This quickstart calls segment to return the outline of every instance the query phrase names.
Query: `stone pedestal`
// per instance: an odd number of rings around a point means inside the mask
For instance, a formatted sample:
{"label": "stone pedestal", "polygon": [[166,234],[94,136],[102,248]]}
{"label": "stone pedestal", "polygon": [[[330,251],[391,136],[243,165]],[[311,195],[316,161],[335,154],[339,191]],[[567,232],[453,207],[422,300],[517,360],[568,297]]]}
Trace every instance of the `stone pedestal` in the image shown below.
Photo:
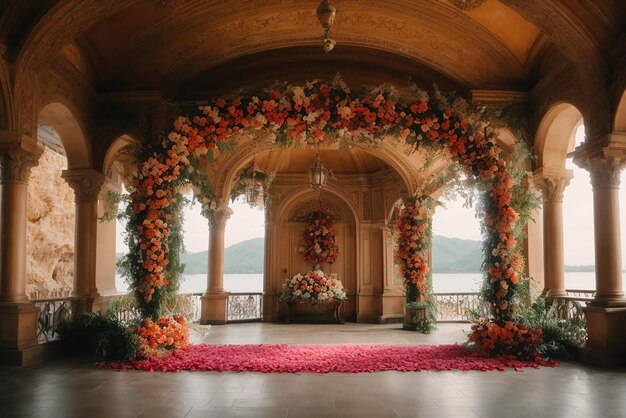
{"label": "stone pedestal", "polygon": [[37,324],[39,313],[39,309],[30,302],[20,303],[10,303],[2,302],[0,305],[0,364],[7,364],[21,366],[33,365],[42,361],[44,353],[43,347],[37,342]]}
{"label": "stone pedestal", "polygon": [[227,323],[227,310],[228,296],[226,292],[211,294],[206,292],[201,298],[201,315],[200,324],[222,325]]}
{"label": "stone pedestal", "polygon": [[609,307],[590,306],[583,309],[587,321],[588,339],[580,353],[581,358],[584,362],[601,367],[617,367],[626,365],[626,307],[613,308]]}

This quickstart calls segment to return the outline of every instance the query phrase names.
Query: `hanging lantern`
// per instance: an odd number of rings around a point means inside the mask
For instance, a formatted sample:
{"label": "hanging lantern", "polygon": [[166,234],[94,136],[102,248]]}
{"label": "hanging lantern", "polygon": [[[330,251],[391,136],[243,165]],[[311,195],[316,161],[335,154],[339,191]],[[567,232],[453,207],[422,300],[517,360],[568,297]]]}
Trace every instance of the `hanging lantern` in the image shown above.
{"label": "hanging lantern", "polygon": [[243,180],[245,184],[245,192],[246,202],[251,206],[263,206],[264,202],[263,195],[263,176],[264,172],[259,168],[255,161],[251,168],[249,176],[244,178]]}
{"label": "hanging lantern", "polygon": [[325,168],[323,163],[318,154],[309,172],[309,180],[310,186],[314,189],[318,190],[325,186],[329,175],[333,176],[332,175],[332,171]]}
{"label": "hanging lantern", "polygon": [[331,5],[329,0],[321,0],[318,6],[316,11],[317,17],[324,30],[323,43],[325,52],[328,53],[334,48],[336,41],[332,39],[331,29],[333,25],[336,12],[336,8],[332,5]]}

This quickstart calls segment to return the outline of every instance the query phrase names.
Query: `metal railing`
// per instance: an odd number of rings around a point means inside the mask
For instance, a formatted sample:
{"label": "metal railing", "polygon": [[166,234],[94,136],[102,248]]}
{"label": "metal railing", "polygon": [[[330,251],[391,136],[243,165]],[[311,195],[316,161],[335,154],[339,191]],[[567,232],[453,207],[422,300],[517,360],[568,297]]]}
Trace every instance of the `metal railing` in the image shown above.
{"label": "metal railing", "polygon": [[452,292],[447,293],[435,293],[434,295],[436,307],[436,318],[437,322],[470,322],[468,311],[473,310],[479,310],[482,303],[477,292],[462,292],[458,293]]}
{"label": "metal railing", "polygon": [[32,303],[39,308],[39,312],[37,324],[37,339],[40,344],[59,339],[58,328],[61,323],[72,321],[75,316],[76,308],[75,310],[76,298],[68,298],[48,299],[36,300]]}
{"label": "metal railing", "polygon": [[227,314],[227,322],[239,322],[260,321],[262,318],[262,307],[263,293],[228,293]]}

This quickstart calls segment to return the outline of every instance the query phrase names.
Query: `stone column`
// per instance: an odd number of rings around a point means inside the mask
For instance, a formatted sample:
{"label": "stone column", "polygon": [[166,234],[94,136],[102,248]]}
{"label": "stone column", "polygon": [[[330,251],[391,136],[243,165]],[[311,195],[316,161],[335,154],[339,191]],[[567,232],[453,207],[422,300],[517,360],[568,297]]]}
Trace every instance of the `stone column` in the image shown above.
{"label": "stone column", "polygon": [[541,190],[543,198],[544,272],[544,292],[551,297],[565,296],[564,269],[563,211],[562,206],[564,191],[573,176],[572,170],[558,170],[542,168],[534,172],[534,184]]}
{"label": "stone column", "polygon": [[626,306],[622,284],[621,245],[620,240],[620,219],[619,198],[620,172],[623,165],[622,161],[612,158],[592,158],[583,162],[578,161],[583,167],[589,170],[593,189],[594,226],[596,289],[594,304],[602,306]]}
{"label": "stone column", "polygon": [[232,209],[226,207],[214,211],[209,217],[209,226],[210,230],[208,254],[209,258],[208,282],[207,289],[202,298],[202,305],[200,322],[204,324],[225,324],[227,319],[227,294],[224,290],[223,284],[224,266],[224,239],[225,227],[228,220],[233,213]]}
{"label": "stone column", "polygon": [[403,310],[403,305],[405,301],[403,286],[398,286],[394,276],[394,237],[392,229],[387,226],[381,226],[382,236],[383,289],[382,302],[382,315],[380,319],[382,323],[392,322],[396,322],[402,319],[404,315]]}
{"label": "stone column", "polygon": [[[95,275],[96,285],[99,292],[103,297],[118,293],[115,280],[116,274],[116,218],[110,220],[98,221],[97,226],[97,238],[96,271]],[[100,194],[98,205],[98,219],[102,218],[107,211],[111,211],[110,216],[117,215],[117,204],[113,208],[110,203],[108,192],[121,193],[121,186],[111,180],[107,180]]]}
{"label": "stone column", "polygon": [[596,286],[596,293],[593,301],[584,310],[587,322],[588,339],[581,353],[581,358],[590,363],[601,366],[609,367],[626,364],[626,302],[622,287],[622,273],[620,239],[620,219],[619,196],[620,174],[626,163],[626,134],[618,134],[614,133],[598,140],[586,142],[575,150],[574,162],[589,171],[593,189]]}
{"label": "stone column", "polygon": [[0,136],[2,197],[1,208],[0,281],[0,362],[21,365],[33,364],[41,360],[42,352],[37,342],[37,320],[40,310],[30,302],[25,292],[26,285],[27,205],[27,188],[31,168],[36,166],[43,150],[29,140],[22,139],[18,133],[4,131]]}
{"label": "stone column", "polygon": [[104,175],[92,169],[75,169],[64,171],[62,175],[75,192],[75,230],[74,253],[74,285],[73,296],[78,297],[77,314],[92,311],[94,302],[98,300],[99,296],[95,281],[96,270],[97,223],[98,197],[105,180]]}

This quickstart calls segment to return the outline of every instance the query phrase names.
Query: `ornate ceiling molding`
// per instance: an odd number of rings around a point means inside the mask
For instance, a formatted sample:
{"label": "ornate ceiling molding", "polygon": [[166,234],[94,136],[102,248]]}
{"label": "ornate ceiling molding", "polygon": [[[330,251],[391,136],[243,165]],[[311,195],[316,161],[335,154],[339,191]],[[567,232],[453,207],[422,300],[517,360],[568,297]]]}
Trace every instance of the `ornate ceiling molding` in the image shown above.
{"label": "ornate ceiling molding", "polygon": [[[296,3],[288,12],[273,12],[261,3],[237,13],[238,19],[233,21],[232,14],[210,7],[197,8],[185,25],[181,25],[181,12],[196,2],[183,5],[177,3],[169,21],[160,21],[128,42],[126,47],[118,51],[106,66],[111,75],[109,82],[123,83],[125,79],[137,79],[139,73],[143,74],[147,84],[166,76],[169,81],[174,73],[179,80],[235,58],[262,51],[293,46],[316,45],[320,42],[313,12]],[[354,7],[354,11],[336,23],[335,35],[342,38],[342,44],[384,50],[407,57],[431,67],[466,85],[491,84],[505,84],[511,79],[518,81],[523,78],[523,69],[512,52],[493,34],[463,13],[454,13],[438,4],[423,4],[428,10],[418,9],[416,5],[391,3],[378,15],[373,15],[370,9],[381,8],[377,2],[365,0]],[[163,47],[158,54],[148,54],[146,44],[153,44],[163,33],[167,33]],[[163,69],[162,72],[134,70],[128,68],[129,57],[141,57],[142,68]],[[212,26],[201,25],[210,14]],[[189,61],[207,64],[203,66],[184,64]],[[294,32],[285,29],[292,27],[300,29]],[[486,67],[485,62],[495,63]],[[164,58],[170,63],[164,66]],[[255,42],[249,41],[253,34]]]}
{"label": "ornate ceiling molding", "polygon": [[485,0],[448,0],[449,2],[458,8],[462,10],[469,10],[474,9],[479,7],[487,1]]}

